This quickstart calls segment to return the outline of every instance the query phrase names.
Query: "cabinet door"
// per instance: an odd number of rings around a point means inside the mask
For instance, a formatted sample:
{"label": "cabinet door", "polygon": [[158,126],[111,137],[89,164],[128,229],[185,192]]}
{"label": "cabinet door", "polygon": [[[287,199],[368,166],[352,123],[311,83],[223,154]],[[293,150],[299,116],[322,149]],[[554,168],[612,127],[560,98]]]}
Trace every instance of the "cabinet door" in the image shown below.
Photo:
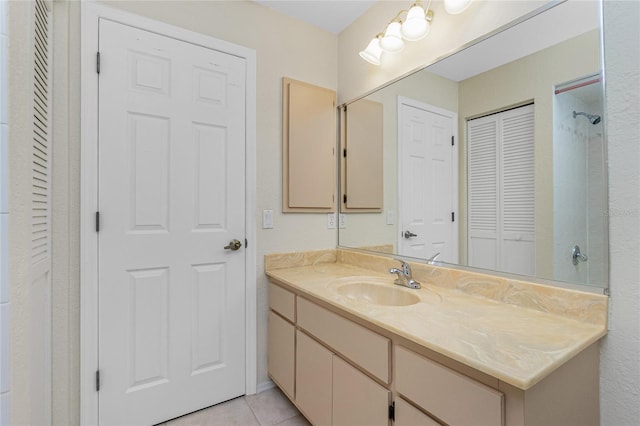
{"label": "cabinet door", "polygon": [[331,90],[287,78],[283,78],[283,212],[328,212],[335,211],[336,162],[335,158],[336,136],[336,111],[335,106],[336,92]]}
{"label": "cabinet door", "polygon": [[440,426],[440,424],[405,401],[401,398],[397,398],[395,401],[395,415],[394,426]]}
{"label": "cabinet door", "polygon": [[298,407],[307,418],[315,425],[330,425],[332,421],[332,373],[333,355],[330,351],[302,332],[298,330],[296,350],[297,361],[296,376],[296,402]]}
{"label": "cabinet door", "polygon": [[269,314],[268,331],[268,370],[269,374],[275,383],[287,394],[292,398],[294,394],[295,347],[295,330],[294,326],[270,310]]}
{"label": "cabinet door", "polygon": [[344,425],[355,426],[385,426],[389,425],[388,411],[390,392],[362,373],[335,355],[333,361],[333,425],[340,426]]}
{"label": "cabinet door", "polygon": [[341,177],[342,191],[341,210],[348,212],[381,212],[383,207],[383,104],[378,102],[365,99],[361,99],[350,104],[343,112],[343,134],[342,172]]}

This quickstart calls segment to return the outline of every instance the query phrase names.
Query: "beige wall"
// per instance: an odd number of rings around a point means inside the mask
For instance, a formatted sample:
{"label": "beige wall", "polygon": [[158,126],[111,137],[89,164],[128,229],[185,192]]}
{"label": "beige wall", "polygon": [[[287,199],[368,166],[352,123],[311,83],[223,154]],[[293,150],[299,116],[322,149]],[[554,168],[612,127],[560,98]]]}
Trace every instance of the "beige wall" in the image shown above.
{"label": "beige wall", "polygon": [[[504,109],[517,104],[533,101],[535,105],[535,186],[536,277],[554,278],[553,263],[553,145],[554,121],[553,116],[554,86],[587,76],[597,74],[600,69],[600,52],[592,47],[599,45],[599,31],[591,31],[547,49],[460,82],[459,91],[460,174],[461,190],[459,200],[460,223],[465,224],[467,220],[467,196],[466,187],[463,183],[467,181],[466,119],[472,117]],[[466,264],[467,244],[467,227],[462,225],[460,231],[460,245],[461,263]],[[591,56],[584,52],[594,52]]]}
{"label": "beige wall", "polygon": [[35,293],[31,287],[31,179],[32,104],[25,94],[34,92],[31,77],[33,67],[32,2],[9,2],[8,7],[10,44],[8,59],[10,65],[9,72],[9,109],[9,207],[10,214],[9,237],[9,288],[11,305],[10,310],[10,380],[11,422],[17,424],[31,424],[34,417],[39,418],[42,413],[32,413],[31,400],[32,389],[39,384],[45,385],[46,378],[36,377],[38,367],[32,364],[31,356],[33,345],[39,350],[43,342],[34,342],[38,330],[31,325],[37,320],[32,310],[32,303]]}

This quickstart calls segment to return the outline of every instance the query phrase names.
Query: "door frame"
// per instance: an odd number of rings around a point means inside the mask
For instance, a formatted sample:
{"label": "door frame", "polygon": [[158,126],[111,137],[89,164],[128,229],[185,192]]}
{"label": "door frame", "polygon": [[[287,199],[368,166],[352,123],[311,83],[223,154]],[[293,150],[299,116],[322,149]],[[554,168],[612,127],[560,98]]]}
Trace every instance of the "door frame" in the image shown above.
{"label": "door frame", "polygon": [[98,366],[98,241],[95,229],[95,215],[98,204],[98,77],[96,70],[96,55],[99,46],[98,41],[99,18],[106,19],[240,57],[246,60],[246,65],[245,144],[246,148],[245,161],[246,171],[245,214],[246,237],[249,243],[245,250],[245,350],[246,354],[245,377],[245,394],[256,394],[257,382],[257,310],[256,269],[257,265],[255,204],[256,205],[256,55],[255,50],[124,11],[90,1],[83,1],[81,5],[81,156],[80,283],[81,287],[80,316],[80,423],[84,425],[98,424],[98,393],[96,389],[96,373]]}
{"label": "door frame", "polygon": [[455,190],[453,198],[452,207],[453,211],[457,217],[453,227],[452,246],[456,254],[456,262],[459,258],[459,217],[459,147],[460,143],[458,135],[458,113],[441,108],[410,98],[398,95],[397,100],[397,157],[396,161],[397,173],[397,189],[396,198],[397,213],[396,220],[398,224],[396,231],[396,241],[398,254],[402,254],[400,250],[403,239],[401,233],[402,229],[402,189],[404,185],[402,174],[400,171],[402,166],[403,150],[402,137],[403,133],[402,122],[402,105],[406,105],[447,117],[452,119],[452,133],[455,142],[452,151],[452,185]]}

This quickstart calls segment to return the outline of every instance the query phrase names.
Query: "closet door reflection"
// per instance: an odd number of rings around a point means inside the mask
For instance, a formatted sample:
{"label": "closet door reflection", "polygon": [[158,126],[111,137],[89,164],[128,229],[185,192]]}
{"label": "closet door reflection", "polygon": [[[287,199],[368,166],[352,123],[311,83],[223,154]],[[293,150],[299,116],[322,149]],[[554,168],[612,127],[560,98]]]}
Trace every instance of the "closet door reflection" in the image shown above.
{"label": "closet door reflection", "polygon": [[470,266],[528,275],[535,275],[535,216],[534,153],[534,105],[532,104],[468,121],[468,209],[468,258]]}

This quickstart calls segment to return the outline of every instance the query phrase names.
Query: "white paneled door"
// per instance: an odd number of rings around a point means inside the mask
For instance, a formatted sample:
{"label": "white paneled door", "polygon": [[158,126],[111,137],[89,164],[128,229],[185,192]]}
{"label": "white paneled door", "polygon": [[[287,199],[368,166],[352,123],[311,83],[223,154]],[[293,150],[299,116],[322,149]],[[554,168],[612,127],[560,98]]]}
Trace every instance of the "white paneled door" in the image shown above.
{"label": "white paneled door", "polygon": [[457,199],[457,152],[452,142],[455,132],[457,114],[409,99],[400,98],[398,103],[399,143],[398,175],[399,179],[399,215],[401,219],[398,241],[400,255],[422,258],[430,258],[439,253],[438,261],[457,263],[458,259],[456,219]]}
{"label": "white paneled door", "polygon": [[[99,80],[99,236],[99,424],[154,424],[245,394],[245,59],[103,19],[99,26],[100,61]],[[242,245],[235,250],[226,248],[234,238]]]}

